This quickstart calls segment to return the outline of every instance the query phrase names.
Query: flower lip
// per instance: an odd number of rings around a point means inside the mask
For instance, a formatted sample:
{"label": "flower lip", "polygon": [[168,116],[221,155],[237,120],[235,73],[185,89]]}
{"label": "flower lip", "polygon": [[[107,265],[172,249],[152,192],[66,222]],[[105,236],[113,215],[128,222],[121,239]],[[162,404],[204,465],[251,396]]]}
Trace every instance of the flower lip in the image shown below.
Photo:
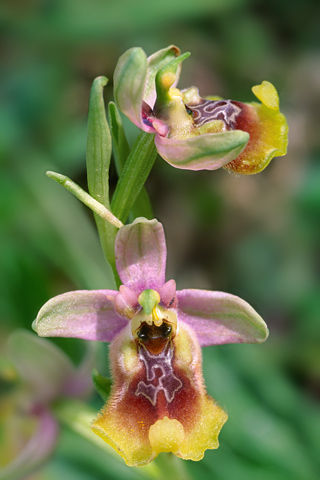
{"label": "flower lip", "polygon": [[193,116],[193,120],[196,126],[199,127],[207,123],[216,120],[220,120],[224,122],[225,128],[223,129],[234,129],[238,115],[240,114],[242,110],[239,102],[237,102],[230,100],[207,100],[203,99],[200,103],[196,105],[187,105],[187,108],[191,110]]}

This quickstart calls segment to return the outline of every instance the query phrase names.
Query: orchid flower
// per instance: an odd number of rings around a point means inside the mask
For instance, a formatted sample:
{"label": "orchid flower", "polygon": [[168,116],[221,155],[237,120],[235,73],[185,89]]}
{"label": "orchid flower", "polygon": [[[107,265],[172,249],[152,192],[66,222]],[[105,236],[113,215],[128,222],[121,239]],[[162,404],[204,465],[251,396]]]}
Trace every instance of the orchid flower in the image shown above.
{"label": "orchid flower", "polygon": [[179,48],[170,45],[147,58],[145,52],[140,48],[133,48],[125,52],[119,59],[114,76],[114,96],[120,110],[143,131],[155,134],[155,142],[159,155],[175,168],[194,170],[213,170],[223,167],[238,173],[251,174],[259,172],[267,166],[273,157],[286,155],[288,129],[285,117],[279,110],[279,97],[274,86],[266,81],[252,88],[254,94],[262,103],[246,103],[230,100],[224,100],[218,97],[201,98],[197,88],[193,87],[180,91],[176,86],[179,78],[181,63],[189,54],[180,55]]}
{"label": "orchid flower", "polygon": [[92,391],[91,372],[95,355],[92,348],[89,349],[85,358],[78,368],[74,367],[68,357],[56,346],[47,340],[40,338],[28,331],[18,330],[9,337],[8,346],[8,352],[12,373],[10,377],[17,379],[17,386],[4,395],[0,399],[1,412],[0,416],[2,433],[5,438],[1,453],[1,480],[17,480],[26,477],[43,465],[55,448],[58,439],[59,425],[52,411],[51,406],[56,400],[69,397],[84,398]]}
{"label": "orchid flower", "polygon": [[184,459],[201,460],[206,449],[218,448],[218,435],[228,416],[217,403],[207,395],[202,374],[201,347],[228,343],[263,342],[268,336],[267,326],[251,306],[243,300],[231,294],[194,289],[176,290],[175,280],[165,281],[166,247],[163,226],[156,220],[138,218],[134,222],[119,229],[115,242],[116,265],[122,284],[118,290],[75,291],[60,295],[50,300],[41,308],[33,327],[40,336],[74,337],[111,343],[110,355],[113,384],[109,399],[92,425],[93,431],[114,448],[130,466],[139,466],[149,463],[161,452],[171,452]]}

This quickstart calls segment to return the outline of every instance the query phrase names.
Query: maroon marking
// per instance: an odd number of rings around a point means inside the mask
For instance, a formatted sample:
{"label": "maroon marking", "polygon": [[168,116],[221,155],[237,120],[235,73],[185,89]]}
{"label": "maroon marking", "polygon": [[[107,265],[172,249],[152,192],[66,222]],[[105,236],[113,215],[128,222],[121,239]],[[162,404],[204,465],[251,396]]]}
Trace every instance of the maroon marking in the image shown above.
{"label": "maroon marking", "polygon": [[154,355],[143,345],[139,345],[139,358],[144,363],[146,372],[146,382],[142,379],[138,384],[135,393],[136,396],[141,395],[145,396],[149,400],[151,404],[155,406],[157,401],[157,394],[162,390],[168,403],[172,402],[175,396],[176,392],[182,388],[182,383],[180,379],[175,376],[172,364],[174,349],[172,342],[169,339],[162,351],[158,354]]}
{"label": "maroon marking", "polygon": [[242,109],[231,100],[219,100],[215,101],[209,100],[204,100],[204,102],[198,105],[194,106],[190,106],[186,105],[187,109],[191,111],[193,115],[194,122],[197,126],[201,126],[210,121],[215,120],[222,120],[230,129],[234,128],[238,115],[241,113]]}

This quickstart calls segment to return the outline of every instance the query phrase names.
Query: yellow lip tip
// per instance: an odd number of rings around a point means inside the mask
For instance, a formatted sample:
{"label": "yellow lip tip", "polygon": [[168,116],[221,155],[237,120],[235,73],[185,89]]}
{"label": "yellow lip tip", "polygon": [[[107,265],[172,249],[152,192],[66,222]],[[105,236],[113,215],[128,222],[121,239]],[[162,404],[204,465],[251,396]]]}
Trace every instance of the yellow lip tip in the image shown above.
{"label": "yellow lip tip", "polygon": [[267,107],[274,110],[278,110],[279,108],[279,97],[276,88],[271,83],[267,81],[263,81],[260,85],[257,85],[251,88],[256,97]]}

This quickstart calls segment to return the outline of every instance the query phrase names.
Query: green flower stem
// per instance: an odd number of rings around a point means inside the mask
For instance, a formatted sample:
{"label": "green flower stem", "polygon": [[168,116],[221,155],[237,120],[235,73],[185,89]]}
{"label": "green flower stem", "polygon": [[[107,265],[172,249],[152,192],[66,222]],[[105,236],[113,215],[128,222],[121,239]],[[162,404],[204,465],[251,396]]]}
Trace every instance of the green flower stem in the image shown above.
{"label": "green flower stem", "polygon": [[[122,464],[125,463],[118,453],[91,430],[90,425],[93,420],[96,416],[96,411],[85,403],[74,399],[59,400],[54,406],[53,409],[55,415],[61,424],[66,426],[102,450],[105,454],[114,457],[112,458]],[[191,480],[184,467],[183,461],[170,454],[161,454],[158,458],[148,465],[140,467],[127,467],[136,471],[140,479],[159,480],[175,480],[179,477],[179,480]]]}
{"label": "green flower stem", "polygon": [[[109,102],[108,109],[108,117],[112,139],[113,153],[117,172],[119,177],[123,170],[125,164],[130,152],[130,148],[125,133],[120,114],[114,102]],[[129,216],[130,221],[131,221],[140,216],[150,219],[154,218],[154,215],[149,197],[145,187],[142,187],[140,192],[133,206]]]}
{"label": "green flower stem", "polygon": [[140,133],[135,142],[124,166],[111,202],[111,210],[122,222],[126,221],[151,170],[157,155],[157,151],[154,142],[154,134],[142,132]]}
{"label": "green flower stem", "polygon": [[86,192],[79,186],[69,178],[64,175],[50,171],[46,172],[46,174],[48,177],[54,180],[63,186],[83,203],[87,206],[94,212],[102,218],[117,228],[121,228],[124,224],[117,218],[103,205],[97,201]]}

